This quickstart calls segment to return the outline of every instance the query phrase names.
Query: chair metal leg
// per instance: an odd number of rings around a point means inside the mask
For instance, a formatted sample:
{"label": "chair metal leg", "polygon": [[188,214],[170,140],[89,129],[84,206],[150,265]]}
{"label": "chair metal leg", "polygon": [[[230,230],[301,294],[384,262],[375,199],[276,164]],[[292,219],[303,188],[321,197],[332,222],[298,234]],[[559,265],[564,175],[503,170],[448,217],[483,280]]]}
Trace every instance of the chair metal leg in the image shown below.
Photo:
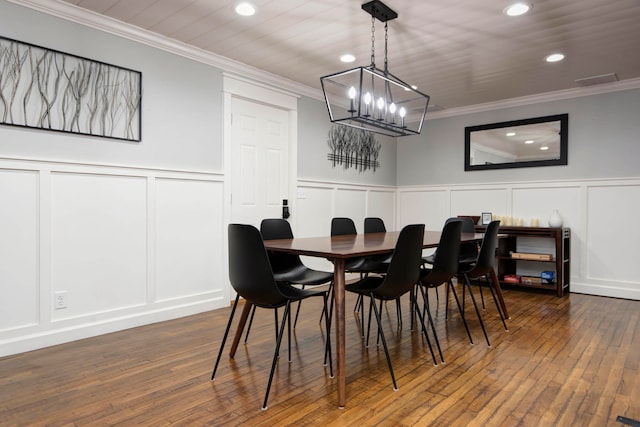
{"label": "chair metal leg", "polygon": [[448,318],[449,308],[449,302],[450,286],[452,286],[452,282],[450,281],[446,283],[446,291],[445,310],[445,320],[449,319]]}
{"label": "chair metal leg", "polygon": [[[470,341],[470,344],[474,344],[472,339],[468,325],[466,321],[465,315],[464,312],[464,306],[462,305],[461,304],[454,286],[449,281],[449,285],[451,289],[453,294],[461,316],[467,333]],[[463,289],[464,291],[464,287],[463,285]]]}
{"label": "chair metal leg", "polygon": [[[331,282],[329,286],[328,294],[330,299],[332,299],[333,291],[333,282]],[[322,310],[321,316],[319,322],[321,322],[324,316],[326,316],[328,312],[326,308]],[[331,304],[331,310],[333,307],[332,302]],[[297,313],[296,315],[296,322],[297,320]],[[298,310],[299,312],[299,307]],[[294,326],[295,328],[295,323]]]}
{"label": "chair metal leg", "polygon": [[401,303],[400,298],[397,298],[396,301],[396,307],[397,315],[398,327],[401,328],[402,328],[403,324],[402,319],[402,314]]}
{"label": "chair metal leg", "polygon": [[[325,350],[325,355],[324,364],[326,367],[327,360],[327,356],[329,360],[330,378],[334,378],[332,363],[331,342],[331,338],[330,334],[331,330],[331,320],[329,316],[325,316],[326,337]],[[323,294],[324,311],[327,312],[327,302],[328,294]]]}
{"label": "chair metal leg", "polygon": [[491,346],[486,330],[482,317],[474,296],[472,290],[470,282],[468,277],[465,273],[465,282],[468,289],[476,312],[482,329],[488,346],[491,347]]}
{"label": "chair metal leg", "polygon": [[289,316],[290,306],[290,301],[287,301],[285,308],[285,310],[276,340],[276,346],[272,362],[272,364],[265,395],[264,404],[263,402],[262,410],[267,410],[267,402],[274,374],[279,352],[283,334],[284,334],[285,323],[286,323]]}
{"label": "chair metal leg", "polygon": [[[291,357],[291,331],[292,327],[291,316],[291,311],[289,311],[288,316],[288,361],[290,364],[292,360]],[[301,301],[298,301],[298,307],[299,309],[299,305]]]}
{"label": "chair metal leg", "polygon": [[424,322],[424,318],[420,310],[419,306],[417,302],[417,289],[416,292],[412,292],[410,296],[413,301],[413,305],[412,303],[414,313],[412,313],[412,317],[417,314],[417,316],[420,321],[421,327],[430,351],[435,366],[439,365],[438,364],[431,342],[428,336],[427,330]]}
{"label": "chair metal leg", "polygon": [[357,313],[359,310],[362,303],[362,295],[359,294],[357,297],[356,302],[354,306],[354,313]]}
{"label": "chair metal leg", "polygon": [[252,310],[250,318],[245,335],[244,343],[246,344],[248,340],[249,333],[251,328],[255,313],[256,308],[255,304],[252,308]]}
{"label": "chair metal leg", "polygon": [[[369,346],[369,341],[371,325],[371,321],[373,309],[372,306],[376,305],[375,304],[374,300],[370,298],[369,311],[368,321],[367,326],[366,340],[365,347],[368,348]],[[363,335],[364,333],[364,320],[363,322]],[[364,316],[364,312],[363,310],[363,314]]]}
{"label": "chair metal leg", "polygon": [[374,297],[373,293],[371,293],[370,296],[372,303],[371,305],[375,313],[376,318],[378,325],[378,332],[382,339],[383,346],[388,366],[392,380],[394,390],[398,389],[390,357],[387,346],[386,340],[383,333],[380,314],[376,305],[373,301]]}
{"label": "chair metal leg", "polygon": [[[424,306],[428,317],[427,318],[433,332],[436,344],[442,363],[446,363],[445,362],[439,341],[437,333],[433,319],[431,313],[429,305],[428,292],[428,288],[421,286],[421,290],[423,298]],[[424,317],[424,310],[423,312],[423,319]]]}
{"label": "chair metal leg", "polygon": [[497,300],[495,291],[493,286],[494,286],[489,275],[485,275],[486,279],[489,284],[489,288],[493,299],[499,314],[504,327],[505,331],[509,331],[505,321],[505,316]]}
{"label": "chair metal leg", "polygon": [[235,299],[225,331],[216,360],[212,373],[211,377],[211,381],[215,381],[215,376],[221,357],[228,335],[238,303],[239,299],[239,295],[236,295],[236,299]]}

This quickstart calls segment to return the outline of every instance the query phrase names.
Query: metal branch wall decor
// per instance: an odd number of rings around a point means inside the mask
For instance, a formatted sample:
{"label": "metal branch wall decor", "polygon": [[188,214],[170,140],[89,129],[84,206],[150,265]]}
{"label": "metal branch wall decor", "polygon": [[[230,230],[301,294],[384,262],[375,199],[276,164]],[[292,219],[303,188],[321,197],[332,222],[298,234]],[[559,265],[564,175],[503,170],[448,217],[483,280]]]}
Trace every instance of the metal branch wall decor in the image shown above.
{"label": "metal branch wall decor", "polygon": [[332,162],[334,167],[337,165],[343,165],[344,169],[352,167],[357,169],[361,172],[371,168],[375,172],[380,166],[378,159],[381,148],[381,144],[376,140],[371,132],[356,128],[346,126],[332,125],[328,134],[328,144],[331,151],[328,155],[328,159]]}
{"label": "metal branch wall decor", "polygon": [[88,135],[132,141],[141,141],[141,82],[142,76],[140,72],[6,38],[0,36],[0,124]]}

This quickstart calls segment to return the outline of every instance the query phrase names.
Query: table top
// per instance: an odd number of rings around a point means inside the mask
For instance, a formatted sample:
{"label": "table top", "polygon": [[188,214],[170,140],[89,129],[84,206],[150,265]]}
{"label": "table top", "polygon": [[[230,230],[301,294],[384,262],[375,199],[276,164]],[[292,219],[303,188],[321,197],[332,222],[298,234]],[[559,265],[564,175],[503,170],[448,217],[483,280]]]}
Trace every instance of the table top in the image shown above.
{"label": "table top", "polygon": [[[327,258],[349,258],[393,252],[400,232],[383,232],[379,233],[369,233],[352,235],[330,236],[287,239],[265,240],[265,249],[274,251]],[[439,231],[425,231],[423,243],[423,248],[433,248],[438,246],[441,234]],[[482,240],[483,233],[462,233],[460,241],[467,241]]]}

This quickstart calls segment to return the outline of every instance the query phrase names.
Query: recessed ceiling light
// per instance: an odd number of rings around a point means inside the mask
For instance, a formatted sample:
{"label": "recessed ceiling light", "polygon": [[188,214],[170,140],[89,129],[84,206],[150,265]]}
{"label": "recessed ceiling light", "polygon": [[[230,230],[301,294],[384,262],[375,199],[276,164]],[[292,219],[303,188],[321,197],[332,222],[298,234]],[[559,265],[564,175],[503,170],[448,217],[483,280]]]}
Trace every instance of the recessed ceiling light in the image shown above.
{"label": "recessed ceiling light", "polygon": [[354,62],[355,60],[355,56],[351,54],[345,54],[340,57],[340,61],[346,63]]}
{"label": "recessed ceiling light", "polygon": [[509,16],[520,16],[526,13],[531,10],[532,6],[531,4],[523,2],[518,2],[510,5],[503,10],[503,14],[504,13]]}
{"label": "recessed ceiling light", "polygon": [[554,53],[545,57],[545,61],[548,62],[552,63],[553,62],[558,62],[563,60],[565,56],[561,53]]}
{"label": "recessed ceiling light", "polygon": [[532,140],[527,140],[526,139],[525,144],[532,144],[536,141]]}
{"label": "recessed ceiling light", "polygon": [[252,16],[254,15],[256,11],[255,7],[251,4],[247,2],[242,2],[237,5],[235,9],[236,13],[242,16]]}
{"label": "recessed ceiling light", "polygon": [[540,150],[547,150],[550,148],[547,146],[544,146],[540,147]]}
{"label": "recessed ceiling light", "polygon": [[516,132],[510,132],[506,133],[506,136],[510,136],[509,137],[517,135],[516,134]]}

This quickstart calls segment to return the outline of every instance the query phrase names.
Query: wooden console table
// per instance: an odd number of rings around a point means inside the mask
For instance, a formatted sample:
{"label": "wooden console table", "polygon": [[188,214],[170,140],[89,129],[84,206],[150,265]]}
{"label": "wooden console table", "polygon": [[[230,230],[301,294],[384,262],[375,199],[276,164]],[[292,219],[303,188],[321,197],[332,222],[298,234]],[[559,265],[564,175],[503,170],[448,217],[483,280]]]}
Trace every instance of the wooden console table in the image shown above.
{"label": "wooden console table", "polygon": [[[501,226],[498,233],[508,236],[500,239],[496,255],[497,263],[497,274],[502,287],[509,286],[550,290],[555,292],[559,298],[570,292],[570,258],[571,232],[570,228],[521,227],[515,226]],[[549,238],[554,240],[555,252],[549,260],[515,259],[512,254],[517,252],[517,242],[519,237]],[[518,263],[548,263],[555,273],[555,281],[551,283],[517,283],[505,282],[505,275],[516,276]],[[484,232],[487,226],[476,226],[476,232]]]}

